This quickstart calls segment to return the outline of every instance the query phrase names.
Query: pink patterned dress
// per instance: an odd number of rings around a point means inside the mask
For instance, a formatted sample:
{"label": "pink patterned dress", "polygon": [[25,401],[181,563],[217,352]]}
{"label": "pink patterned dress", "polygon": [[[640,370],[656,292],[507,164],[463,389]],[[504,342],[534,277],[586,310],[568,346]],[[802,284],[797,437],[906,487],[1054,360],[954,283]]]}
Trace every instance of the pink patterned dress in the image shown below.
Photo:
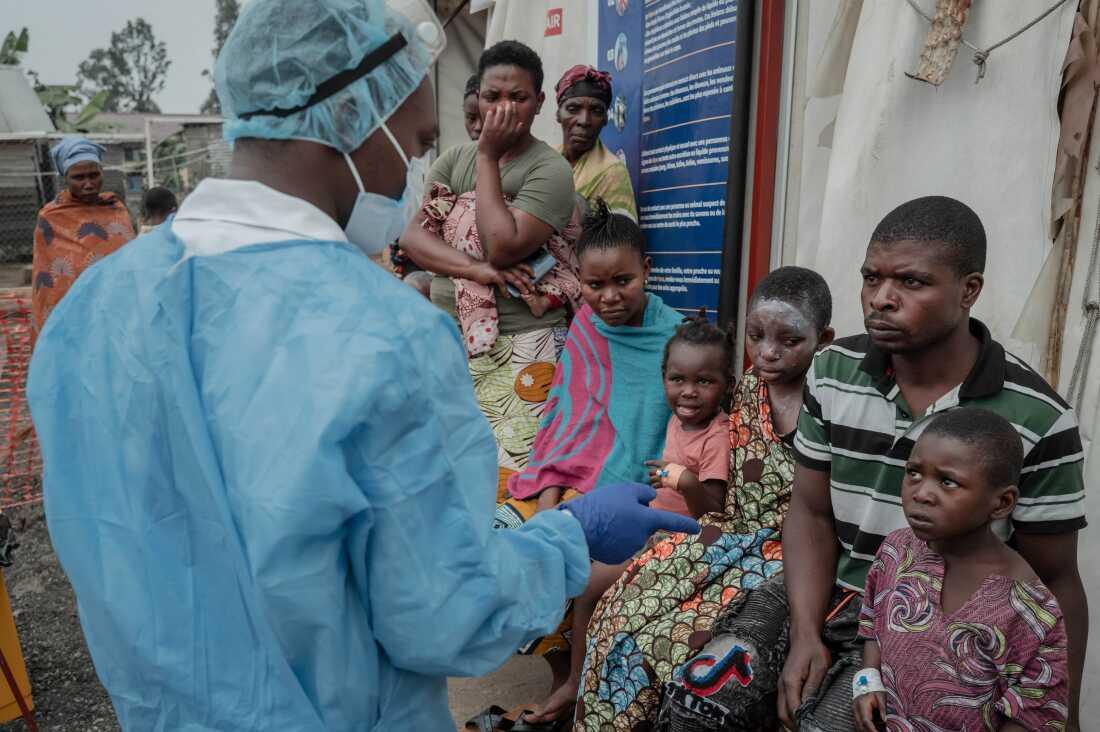
{"label": "pink patterned dress", "polygon": [[860,621],[860,637],[878,641],[881,651],[881,675],[887,691],[887,729],[891,732],[974,732],[999,729],[1009,718],[1032,730],[1063,730],[1067,716],[1067,644],[1062,615],[1053,594],[1039,581],[1028,582],[997,575],[988,577],[974,595],[952,614],[946,614],[941,607],[944,561],[908,528],[890,533],[881,546],[868,575]]}

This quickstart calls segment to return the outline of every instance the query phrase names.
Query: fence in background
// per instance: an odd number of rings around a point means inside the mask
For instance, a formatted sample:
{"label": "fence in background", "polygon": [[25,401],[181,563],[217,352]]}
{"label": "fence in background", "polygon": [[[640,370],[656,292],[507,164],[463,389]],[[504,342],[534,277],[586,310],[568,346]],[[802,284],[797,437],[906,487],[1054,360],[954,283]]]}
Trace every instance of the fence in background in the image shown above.
{"label": "fence in background", "polygon": [[[146,152],[152,150],[152,184],[169,188],[181,202],[205,177],[225,177],[228,173],[232,147],[221,137],[221,125],[217,118],[171,119],[150,118],[145,134],[109,133],[87,135],[105,147],[103,163],[103,190],[116,193],[125,201],[137,229],[143,196],[150,183],[150,167]],[[47,150],[61,138],[60,133],[0,134],[0,263],[31,262],[37,212],[65,186],[53,168]]]}

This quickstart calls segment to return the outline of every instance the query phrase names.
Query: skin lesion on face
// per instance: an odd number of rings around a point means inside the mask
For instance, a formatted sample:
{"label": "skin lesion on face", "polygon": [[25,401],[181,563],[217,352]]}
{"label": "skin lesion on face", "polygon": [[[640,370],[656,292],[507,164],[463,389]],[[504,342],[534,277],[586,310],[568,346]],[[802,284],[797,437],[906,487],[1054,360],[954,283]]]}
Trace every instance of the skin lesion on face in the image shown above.
{"label": "skin lesion on face", "polygon": [[65,172],[65,179],[70,193],[74,199],[84,202],[92,202],[96,201],[102,189],[103,183],[102,169],[99,163],[92,161],[83,161],[73,165]]}
{"label": "skin lesion on face", "polygon": [[562,143],[565,157],[572,163],[594,148],[604,127],[608,120],[608,109],[603,100],[591,97],[574,97],[564,100],[558,108],[557,119],[562,129]]}
{"label": "skin lesion on face", "polygon": [[604,249],[589,249],[584,251],[580,259],[580,276],[583,300],[608,325],[640,326],[643,322],[647,300],[645,283],[650,267],[649,259],[635,249],[625,245]]}
{"label": "skin lesion on face", "polygon": [[670,347],[663,375],[667,403],[687,431],[702,429],[707,426],[719,412],[728,387],[727,366],[724,362],[724,349],[716,345],[699,345],[676,340]]}
{"label": "skin lesion on face", "polygon": [[784,385],[799,382],[805,375],[816,351],[831,339],[831,328],[820,334],[812,319],[799,308],[783,300],[766,299],[752,302],[745,326],[745,340],[749,358],[758,376],[769,385]]}
{"label": "skin lesion on face", "polygon": [[983,278],[980,273],[960,275],[943,251],[945,245],[920,241],[900,241],[888,243],[871,242],[861,272],[863,282],[861,297],[866,329],[875,345],[888,352],[903,353],[916,351],[941,341],[960,327],[965,327],[969,320],[969,310],[975,303],[982,289]]}

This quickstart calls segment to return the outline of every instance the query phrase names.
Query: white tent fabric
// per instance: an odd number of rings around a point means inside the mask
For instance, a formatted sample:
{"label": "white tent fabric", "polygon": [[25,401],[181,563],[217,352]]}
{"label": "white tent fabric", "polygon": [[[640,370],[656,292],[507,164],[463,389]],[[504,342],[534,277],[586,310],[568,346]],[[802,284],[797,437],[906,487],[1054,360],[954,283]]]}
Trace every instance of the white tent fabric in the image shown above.
{"label": "white tent fabric", "polygon": [[487,14],[460,12],[447,28],[447,47],[436,68],[436,87],[440,132],[439,149],[443,151],[469,141],[464,125],[464,117],[461,109],[465,84],[469,76],[476,73],[478,59],[483,48],[486,32]]}
{"label": "white tent fabric", "polygon": [[[808,97],[791,100],[803,134],[791,143],[797,180],[788,180],[788,197],[798,207],[797,226],[785,226],[782,259],[819,270],[833,287],[835,324],[840,334],[862,331],[858,267],[874,225],[894,206],[919,195],[947,194],[969,203],[983,219],[990,244],[987,284],[976,312],[1008,348],[1038,367],[1045,338],[1024,325],[1049,320],[1049,300],[1042,312],[1024,311],[1052,246],[1049,236],[1051,193],[1059,128],[1056,109],[1064,59],[1077,3],[1071,2],[990,56],[985,78],[978,85],[969,50],[962,48],[946,82],[939,89],[904,76],[916,68],[928,25],[904,0],[813,0],[801,4],[798,42],[806,46],[804,76]],[[1087,511],[1092,524],[1081,536],[1079,559],[1091,607],[1090,642],[1082,699],[1082,720],[1100,718],[1100,562],[1100,420],[1100,340],[1098,336],[1079,414],[1086,447]],[[1094,129],[1059,384],[1065,394],[1084,329],[1082,301],[1100,206],[1100,124]],[[963,37],[985,48],[1014,32],[1050,6],[1046,1],[1033,0],[1017,3],[973,3]],[[934,0],[915,0],[929,14]]]}
{"label": "white tent fabric", "polygon": [[[1089,593],[1091,617],[1090,632],[1090,648],[1086,662],[1086,689],[1083,693],[1083,707],[1090,712],[1082,715],[1083,720],[1100,719],[1100,701],[1095,694],[1100,688],[1100,564],[1100,479],[1100,417],[1100,333],[1091,343],[1091,365],[1086,373],[1081,374],[1083,394],[1078,414],[1086,453],[1086,500],[1088,515],[1092,525],[1085,531],[1079,554],[1086,589]],[[1060,380],[1063,393],[1070,383],[1086,324],[1083,304],[1087,291],[1094,299],[1098,293],[1097,271],[1089,282],[1089,264],[1093,256],[1094,236],[1100,215],[1100,119],[1096,119],[1092,132],[1092,140],[1081,209],[1081,223],[1066,325],[1064,333]]]}
{"label": "white tent fabric", "polygon": [[[1020,350],[1009,338],[1029,290],[1048,250],[1049,203],[1059,125],[1055,110],[1061,67],[1075,10],[1072,2],[991,56],[985,79],[975,85],[976,68],[962,52],[945,84],[937,88],[904,76],[916,67],[928,25],[904,0],[863,3],[848,63],[831,65],[844,80],[832,79],[835,88],[843,88],[821,197],[820,224],[815,230],[811,219],[799,223],[796,262],[819,270],[834,288],[836,324],[840,334],[861,330],[858,263],[877,220],[897,204],[922,194],[952,195],[972,206],[984,220],[991,246],[987,288],[976,312],[1001,340]],[[981,47],[1001,39],[1035,18],[1038,2],[1003,4],[975,3],[963,35]],[[805,212],[815,201],[805,170],[800,205]],[[808,124],[804,146],[818,145]],[[828,126],[817,132],[828,140]],[[1032,360],[1035,354],[1025,351],[1021,356]],[[859,3],[843,3],[843,10]]]}
{"label": "white tent fabric", "polygon": [[[801,129],[801,137],[791,140],[790,160],[797,160],[799,164],[788,167],[787,204],[798,211],[793,222],[789,216],[783,232],[782,265],[795,264],[810,256],[805,250],[811,248],[819,235],[835,127],[851,44],[836,36],[854,35],[854,27],[858,21],[862,0],[816,0],[799,5],[798,33],[795,43],[803,47],[795,52],[795,59],[801,59],[805,67],[794,71],[795,78],[803,80],[798,88],[805,88],[807,93],[792,101],[792,115],[801,115],[800,124],[792,123],[792,130]],[[825,64],[824,57],[828,47],[830,56],[841,58],[835,63]],[[837,45],[849,53],[832,51]],[[803,252],[799,255],[799,244],[803,243]]]}

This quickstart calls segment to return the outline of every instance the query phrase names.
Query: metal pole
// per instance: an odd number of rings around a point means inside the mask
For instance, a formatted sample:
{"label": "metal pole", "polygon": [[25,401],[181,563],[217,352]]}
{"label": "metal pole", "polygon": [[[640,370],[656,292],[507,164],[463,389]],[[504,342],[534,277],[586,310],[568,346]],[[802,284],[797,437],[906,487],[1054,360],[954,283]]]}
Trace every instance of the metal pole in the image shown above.
{"label": "metal pole", "polygon": [[153,149],[151,135],[151,119],[147,115],[144,119],[146,166],[147,188],[154,188],[154,172]]}
{"label": "metal pole", "polygon": [[753,48],[755,31],[754,2],[738,2],[736,28],[734,72],[734,88],[731,97],[732,112],[725,224],[719,293],[718,323],[729,331],[737,333],[738,327],[743,248],[747,245],[744,228],[747,179],[751,173],[748,164],[748,152],[750,123],[749,116],[753,66]]}

